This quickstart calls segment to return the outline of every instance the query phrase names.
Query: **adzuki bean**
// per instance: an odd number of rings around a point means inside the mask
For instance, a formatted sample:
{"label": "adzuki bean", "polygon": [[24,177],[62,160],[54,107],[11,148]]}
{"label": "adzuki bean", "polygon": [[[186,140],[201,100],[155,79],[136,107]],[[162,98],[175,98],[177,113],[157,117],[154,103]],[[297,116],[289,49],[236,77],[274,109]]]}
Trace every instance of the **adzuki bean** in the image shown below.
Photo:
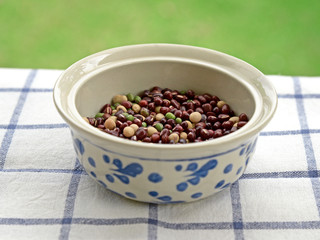
{"label": "adzuki bean", "polygon": [[94,117],[84,117],[83,119],[89,124],[106,133],[119,137],[134,141],[139,141],[148,143],[169,144],[182,144],[212,140],[227,135],[236,131],[246,125],[249,120],[247,114],[243,113],[236,115],[229,105],[225,101],[214,95],[207,93],[200,95],[196,95],[194,91],[190,89],[184,92],[156,86],[148,90],[144,90],[142,94],[136,96],[131,93],[124,95],[119,94],[114,96],[111,103],[106,103]]}

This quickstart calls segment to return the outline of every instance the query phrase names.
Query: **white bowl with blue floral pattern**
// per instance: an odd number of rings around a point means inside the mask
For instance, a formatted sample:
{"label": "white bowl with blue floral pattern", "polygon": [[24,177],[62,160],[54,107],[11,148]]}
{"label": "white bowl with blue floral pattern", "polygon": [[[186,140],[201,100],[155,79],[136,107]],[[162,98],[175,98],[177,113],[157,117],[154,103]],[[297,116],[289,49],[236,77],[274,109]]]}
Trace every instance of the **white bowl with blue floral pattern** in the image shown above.
{"label": "white bowl with blue floral pattern", "polygon": [[[57,81],[54,90],[54,102],[60,114],[70,127],[76,154],[78,159],[86,171],[97,183],[111,191],[128,198],[139,201],[155,203],[167,203],[190,202],[210,196],[228,187],[240,178],[252,158],[260,131],[266,126],[273,116],[277,106],[277,96],[273,87],[265,76],[255,68],[247,63],[234,57],[212,50],[191,46],[168,44],[143,44],[116,48],[100,52],[87,57],[75,63],[62,73]],[[105,103],[111,102],[112,97],[117,94],[137,93],[154,86],[166,87],[181,90],[192,89],[198,93],[210,93],[218,96],[229,104],[237,114],[244,112],[251,118],[246,125],[234,133],[213,140],[196,143],[180,144],[158,144],[138,142],[128,140],[107,134],[89,125],[82,117],[87,116],[94,116]]]}

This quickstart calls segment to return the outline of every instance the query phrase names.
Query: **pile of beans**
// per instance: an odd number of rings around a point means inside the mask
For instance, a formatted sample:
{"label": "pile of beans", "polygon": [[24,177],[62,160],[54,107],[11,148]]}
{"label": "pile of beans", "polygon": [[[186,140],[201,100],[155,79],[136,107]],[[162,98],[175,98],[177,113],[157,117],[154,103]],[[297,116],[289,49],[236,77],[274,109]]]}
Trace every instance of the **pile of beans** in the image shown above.
{"label": "pile of beans", "polygon": [[227,103],[217,97],[206,93],[202,95],[196,95],[193,90],[181,91],[173,90],[166,88],[161,88],[156,86],[149,90],[145,90],[141,95],[134,95],[130,93],[126,95],[117,95],[113,97],[112,104],[105,104],[100,111],[95,117],[83,117],[87,122],[93,126],[109,134],[135,141],[139,141],[151,143],[174,144],[181,144],[204,141],[218,138],[236,131],[248,122],[247,114],[243,113],[237,116]]}

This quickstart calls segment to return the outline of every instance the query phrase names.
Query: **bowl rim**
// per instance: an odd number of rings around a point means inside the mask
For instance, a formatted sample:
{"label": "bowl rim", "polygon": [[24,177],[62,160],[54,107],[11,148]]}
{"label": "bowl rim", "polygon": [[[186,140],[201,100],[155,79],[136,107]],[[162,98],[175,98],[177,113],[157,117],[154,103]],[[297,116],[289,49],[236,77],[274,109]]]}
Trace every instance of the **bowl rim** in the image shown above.
{"label": "bowl rim", "polygon": [[[120,144],[122,144],[136,148],[138,147],[154,149],[170,149],[181,150],[208,146],[212,147],[225,145],[227,143],[242,139],[243,138],[247,139],[258,134],[269,122],[275,113],[277,107],[278,101],[277,95],[274,87],[268,79],[264,76],[262,72],[248,63],[240,59],[218,51],[206,48],[194,46],[178,44],[160,43],[149,43],[145,44],[140,44],[130,45],[108,49],[90,55],[74,63],[64,71],[62,73],[57,80],[54,86],[53,93],[53,97],[54,103],[59,113],[68,124],[68,125],[94,137]],[[67,99],[60,99],[61,86],[67,74],[77,67],[87,65],[89,62],[91,66],[92,64],[91,60],[107,56],[123,51],[133,50],[137,48],[145,48],[143,47],[181,48],[186,50],[190,49],[198,51],[203,51],[207,53],[226,58],[254,71],[257,76],[257,79],[263,82],[273,93],[272,105],[269,111],[263,116],[262,121],[256,121],[251,124],[247,124],[242,128],[231,134],[215,139],[201,142],[184,144],[156,144],[132,141],[114,136],[104,133],[85,122],[81,117],[79,112],[72,107],[69,109],[64,109],[61,102]],[[75,99],[77,91],[86,81],[85,80],[76,82],[78,87],[72,89],[73,101],[70,102],[75,105]],[[85,75],[89,75],[96,72],[96,70],[92,70],[83,75],[82,79],[85,79]],[[260,111],[255,108],[253,116],[254,116]],[[250,93],[254,95],[253,89],[249,89]],[[112,62],[105,62],[104,64],[111,64]],[[263,103],[263,96],[261,96],[262,101]]]}

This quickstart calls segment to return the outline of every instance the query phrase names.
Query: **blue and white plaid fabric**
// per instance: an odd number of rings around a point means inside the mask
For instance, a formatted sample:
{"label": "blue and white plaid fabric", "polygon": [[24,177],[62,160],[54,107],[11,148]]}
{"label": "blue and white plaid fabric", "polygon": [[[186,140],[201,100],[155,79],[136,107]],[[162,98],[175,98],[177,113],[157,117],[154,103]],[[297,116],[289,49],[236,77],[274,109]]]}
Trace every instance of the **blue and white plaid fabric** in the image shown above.
{"label": "blue and white plaid fabric", "polygon": [[144,204],[122,198],[104,189],[90,179],[76,161],[69,130],[54,108],[52,97],[53,86],[61,70],[0,69],[0,139],[1,143],[0,158],[0,239],[151,239],[165,240],[174,239],[276,239],[305,240],[320,239],[320,101],[320,78],[310,77],[268,76],[276,88],[279,95],[279,107],[273,120],[261,134],[258,142],[256,154],[241,179],[230,188],[204,200],[188,204],[164,205]]}

